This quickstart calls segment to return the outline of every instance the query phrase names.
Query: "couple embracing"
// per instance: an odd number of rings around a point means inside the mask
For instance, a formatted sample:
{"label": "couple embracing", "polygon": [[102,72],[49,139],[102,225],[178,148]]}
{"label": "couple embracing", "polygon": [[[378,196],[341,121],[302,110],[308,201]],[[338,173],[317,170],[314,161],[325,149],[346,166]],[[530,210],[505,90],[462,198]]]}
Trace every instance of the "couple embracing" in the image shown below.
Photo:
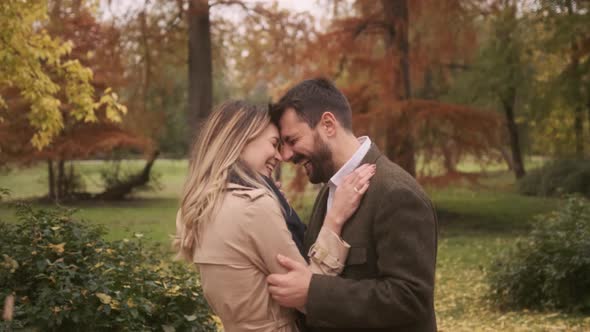
{"label": "couple embracing", "polygon": [[[308,79],[292,87],[278,102],[265,110],[240,101],[226,102],[214,110],[203,126],[193,148],[181,204],[176,220],[176,235],[174,243],[179,255],[198,268],[205,297],[212,309],[220,318],[226,332],[366,331],[436,331],[433,295],[437,246],[437,217],[431,201],[411,176],[381,153],[368,137],[356,137],[352,131],[352,112],[346,97],[328,79]],[[311,183],[324,183],[317,197],[307,226],[303,224],[272,179],[273,172],[281,161],[289,161],[304,167]]]}

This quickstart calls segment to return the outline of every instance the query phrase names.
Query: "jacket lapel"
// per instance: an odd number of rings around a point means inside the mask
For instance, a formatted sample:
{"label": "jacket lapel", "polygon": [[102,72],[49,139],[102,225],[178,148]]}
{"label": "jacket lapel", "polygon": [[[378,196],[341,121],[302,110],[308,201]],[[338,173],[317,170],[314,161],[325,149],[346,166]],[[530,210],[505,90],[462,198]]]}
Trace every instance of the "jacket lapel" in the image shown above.
{"label": "jacket lapel", "polygon": [[[304,243],[304,252],[308,252],[311,245],[315,242],[323,224],[327,209],[327,203],[329,192],[329,188],[327,184],[322,187],[322,188],[318,194],[316,201],[313,208],[312,213],[305,236]],[[376,145],[373,142],[370,149],[362,160],[361,165],[367,163],[375,163],[382,155]]]}
{"label": "jacket lapel", "polygon": [[360,164],[361,165],[365,164],[366,163],[375,163],[379,158],[382,154],[377,147],[375,143],[372,143],[370,148],[365,156],[362,160]]}
{"label": "jacket lapel", "polygon": [[329,187],[326,185],[324,185],[318,194],[316,201],[314,205],[304,240],[304,252],[307,253],[312,244],[315,242],[323,224],[324,219],[326,214],[327,206],[327,202],[329,191]]}

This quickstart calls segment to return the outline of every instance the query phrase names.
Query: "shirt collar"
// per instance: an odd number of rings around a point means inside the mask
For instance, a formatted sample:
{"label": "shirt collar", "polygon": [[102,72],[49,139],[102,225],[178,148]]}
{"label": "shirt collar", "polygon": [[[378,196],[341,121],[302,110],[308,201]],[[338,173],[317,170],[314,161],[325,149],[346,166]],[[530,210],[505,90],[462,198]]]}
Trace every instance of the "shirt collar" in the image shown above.
{"label": "shirt collar", "polygon": [[344,178],[355,170],[360,164],[362,160],[365,156],[369,150],[371,146],[371,139],[367,136],[363,136],[358,138],[358,140],[361,145],[349,160],[332,176],[329,182],[329,185],[336,186],[340,185]]}

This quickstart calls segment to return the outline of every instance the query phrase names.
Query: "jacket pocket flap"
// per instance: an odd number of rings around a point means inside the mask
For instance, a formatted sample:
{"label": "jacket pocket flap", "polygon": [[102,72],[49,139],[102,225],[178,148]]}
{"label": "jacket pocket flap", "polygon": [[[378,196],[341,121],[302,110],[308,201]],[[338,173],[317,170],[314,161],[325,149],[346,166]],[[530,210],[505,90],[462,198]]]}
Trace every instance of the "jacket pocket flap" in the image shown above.
{"label": "jacket pocket flap", "polygon": [[367,251],[365,247],[351,247],[349,251],[348,257],[346,263],[346,265],[351,265],[362,264],[366,262],[367,258]]}

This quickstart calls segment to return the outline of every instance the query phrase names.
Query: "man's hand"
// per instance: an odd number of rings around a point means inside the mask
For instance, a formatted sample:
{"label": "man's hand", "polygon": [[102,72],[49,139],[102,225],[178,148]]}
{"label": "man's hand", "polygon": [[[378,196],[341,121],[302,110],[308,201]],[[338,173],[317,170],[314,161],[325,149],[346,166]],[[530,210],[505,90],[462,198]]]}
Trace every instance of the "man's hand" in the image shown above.
{"label": "man's hand", "polygon": [[307,301],[308,291],[312,276],[312,273],[307,266],[304,265],[279,254],[277,257],[279,263],[289,271],[285,274],[272,274],[267,277],[267,281],[269,285],[269,291],[273,299],[277,301],[282,306],[292,308],[303,308]]}

